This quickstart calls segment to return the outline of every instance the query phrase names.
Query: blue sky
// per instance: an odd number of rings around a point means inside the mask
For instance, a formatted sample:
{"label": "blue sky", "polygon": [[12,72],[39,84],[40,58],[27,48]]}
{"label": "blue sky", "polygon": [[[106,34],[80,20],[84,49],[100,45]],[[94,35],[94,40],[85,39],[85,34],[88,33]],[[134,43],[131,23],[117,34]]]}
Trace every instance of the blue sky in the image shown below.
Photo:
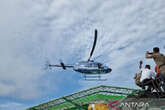
{"label": "blue sky", "polygon": [[[61,96],[70,94],[77,91],[102,84],[109,85],[133,88],[137,88],[133,80],[134,74],[139,71],[138,68],[138,61],[143,59],[145,64],[150,64],[154,67],[154,62],[151,60],[147,60],[143,57],[146,50],[151,51],[154,46],[160,47],[162,53],[165,53],[165,49],[163,48],[165,44],[165,4],[164,0],[122,0],[75,0],[13,0],[15,1],[8,0],[0,1],[0,11],[1,15],[0,20],[0,49],[1,53],[0,58],[0,110],[19,110],[57,98]],[[61,69],[54,69],[50,71],[44,69],[44,65],[47,60],[54,64],[59,63],[59,59],[63,59],[66,64],[74,64],[76,61],[87,60],[93,41],[93,32],[96,27],[98,30],[98,42],[93,57],[94,58],[99,57],[95,60],[103,62],[113,69],[112,73],[106,76],[108,80],[104,82],[87,82],[83,81],[80,74],[71,70],[65,71]]]}

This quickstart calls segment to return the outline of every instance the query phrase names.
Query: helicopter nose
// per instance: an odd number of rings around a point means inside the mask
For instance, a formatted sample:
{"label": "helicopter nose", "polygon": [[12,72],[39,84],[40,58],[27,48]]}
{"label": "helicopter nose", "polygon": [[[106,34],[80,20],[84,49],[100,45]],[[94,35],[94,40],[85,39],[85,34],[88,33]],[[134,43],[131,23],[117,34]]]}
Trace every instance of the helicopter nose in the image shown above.
{"label": "helicopter nose", "polygon": [[108,72],[111,72],[113,70],[110,68],[108,68]]}

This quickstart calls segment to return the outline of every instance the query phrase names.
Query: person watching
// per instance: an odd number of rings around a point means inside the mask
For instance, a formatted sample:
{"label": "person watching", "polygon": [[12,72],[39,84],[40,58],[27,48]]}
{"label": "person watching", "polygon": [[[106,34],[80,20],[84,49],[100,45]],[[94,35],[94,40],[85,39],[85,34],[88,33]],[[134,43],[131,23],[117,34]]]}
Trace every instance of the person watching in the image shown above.
{"label": "person watching", "polygon": [[151,53],[148,51],[146,51],[146,55],[145,55],[147,59],[153,59],[157,66],[159,67],[160,73],[161,74],[164,76],[164,80],[165,78],[165,56],[161,53],[159,52],[159,48],[158,47],[154,47],[153,50],[153,52]]}
{"label": "person watching", "polygon": [[143,62],[141,60],[139,63],[139,69],[141,69],[141,76],[140,80],[142,89],[145,89],[145,85],[146,87],[148,84],[148,88],[147,91],[151,91],[152,86],[151,79],[152,81],[155,77],[155,74],[151,69],[150,65],[145,65],[145,68],[142,68],[142,66]]}

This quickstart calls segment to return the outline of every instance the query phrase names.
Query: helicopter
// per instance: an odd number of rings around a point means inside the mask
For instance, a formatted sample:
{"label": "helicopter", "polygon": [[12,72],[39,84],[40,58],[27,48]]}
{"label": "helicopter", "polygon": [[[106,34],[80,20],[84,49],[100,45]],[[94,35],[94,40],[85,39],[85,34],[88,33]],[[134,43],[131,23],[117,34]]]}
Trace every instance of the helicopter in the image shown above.
{"label": "helicopter", "polygon": [[77,62],[73,65],[65,65],[61,60],[59,65],[48,64],[48,67],[52,68],[53,67],[60,67],[65,70],[68,68],[72,68],[75,71],[83,74],[84,75],[84,79],[90,81],[94,81],[92,80],[97,81],[95,80],[103,81],[108,79],[103,79],[102,80],[101,75],[110,73],[112,70],[112,69],[102,63],[98,62],[96,62],[93,60],[91,60],[91,58],[95,49],[97,40],[97,29],[95,29],[94,36],[94,40],[92,49],[89,56],[88,60],[84,61],[81,61]]}

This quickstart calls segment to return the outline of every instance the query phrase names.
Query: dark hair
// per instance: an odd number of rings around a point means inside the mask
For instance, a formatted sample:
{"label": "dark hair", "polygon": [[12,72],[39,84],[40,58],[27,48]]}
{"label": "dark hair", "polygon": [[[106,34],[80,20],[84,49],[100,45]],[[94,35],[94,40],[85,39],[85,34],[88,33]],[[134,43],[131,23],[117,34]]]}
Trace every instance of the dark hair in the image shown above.
{"label": "dark hair", "polygon": [[154,47],[153,50],[153,52],[158,53],[159,52],[159,48],[158,47]]}
{"label": "dark hair", "polygon": [[150,69],[150,65],[147,65],[144,67]]}

